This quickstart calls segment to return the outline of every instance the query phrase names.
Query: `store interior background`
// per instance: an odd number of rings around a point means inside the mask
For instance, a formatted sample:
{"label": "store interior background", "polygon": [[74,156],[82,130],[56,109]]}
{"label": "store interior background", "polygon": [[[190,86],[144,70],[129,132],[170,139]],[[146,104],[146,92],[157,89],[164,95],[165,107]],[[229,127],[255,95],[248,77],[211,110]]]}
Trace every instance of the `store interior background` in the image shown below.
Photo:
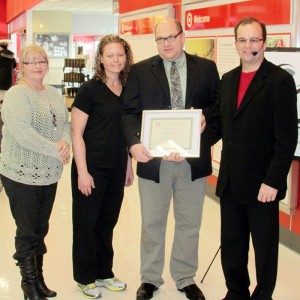
{"label": "store interior background", "polygon": [[[246,13],[260,17],[263,12],[273,21],[267,27],[269,34],[286,33],[290,35],[289,47],[300,47],[300,0],[278,0],[274,1],[266,0],[250,0],[261,7],[248,12],[229,10],[245,1],[237,0],[228,1],[214,0],[201,1],[197,0],[140,0],[136,1],[120,0],[22,0],[0,0],[1,7],[0,14],[0,39],[7,39],[11,41],[10,48],[18,58],[21,48],[28,44],[35,42],[37,35],[59,34],[68,36],[68,58],[83,58],[86,64],[84,71],[86,75],[91,74],[94,56],[97,46],[103,35],[111,33],[120,34],[129,41],[133,49],[136,62],[156,54],[156,46],[153,32],[147,32],[147,26],[154,26],[148,23],[143,32],[123,31],[121,26],[132,20],[136,20],[160,16],[174,16],[184,23],[186,18],[185,12],[188,10],[222,6],[228,7],[228,15],[242,15]],[[299,182],[299,160],[294,160],[289,181],[289,195],[292,199],[293,205],[292,210],[282,210],[280,214],[281,232],[281,242],[300,254],[300,195],[298,190]],[[45,83],[64,89],[64,73],[65,57],[55,57],[50,57],[50,69]],[[186,31],[186,38],[220,36],[232,38],[233,30],[232,25],[218,28],[204,28]],[[277,24],[278,15],[272,15],[272,7],[282,5],[287,8],[287,2],[290,10],[290,22],[283,24]],[[213,199],[217,175],[217,171],[209,179],[208,193]],[[260,11],[265,7],[265,11]]]}

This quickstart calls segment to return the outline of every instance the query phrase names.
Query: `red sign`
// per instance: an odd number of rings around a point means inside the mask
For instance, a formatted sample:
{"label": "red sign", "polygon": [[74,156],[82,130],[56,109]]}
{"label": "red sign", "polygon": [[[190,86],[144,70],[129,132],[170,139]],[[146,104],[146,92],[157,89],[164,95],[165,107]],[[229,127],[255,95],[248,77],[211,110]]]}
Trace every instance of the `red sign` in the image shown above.
{"label": "red sign", "polygon": [[267,25],[284,24],[291,24],[291,0],[276,0],[278,1],[270,0],[250,0],[242,2],[222,5],[192,10],[187,10],[185,13],[185,30],[197,30],[204,29],[223,28],[234,27],[240,19],[250,16],[255,17]]}
{"label": "red sign", "polygon": [[136,1],[124,0],[119,0],[119,13],[122,14],[129,12],[130,12],[141,9],[149,8],[160,5],[168,4],[172,4],[175,6],[177,5],[181,5],[181,1],[175,0],[140,0]]}
{"label": "red sign", "polygon": [[136,35],[138,34],[137,21],[135,20],[130,20],[128,21],[120,21],[119,24],[119,33],[122,35]]}
{"label": "red sign", "polygon": [[163,18],[163,16],[156,16],[154,17],[144,18],[140,19],[136,19],[123,21],[121,19],[119,22],[119,33],[122,35],[134,35],[147,34],[154,33],[154,28],[156,24],[159,20]]}

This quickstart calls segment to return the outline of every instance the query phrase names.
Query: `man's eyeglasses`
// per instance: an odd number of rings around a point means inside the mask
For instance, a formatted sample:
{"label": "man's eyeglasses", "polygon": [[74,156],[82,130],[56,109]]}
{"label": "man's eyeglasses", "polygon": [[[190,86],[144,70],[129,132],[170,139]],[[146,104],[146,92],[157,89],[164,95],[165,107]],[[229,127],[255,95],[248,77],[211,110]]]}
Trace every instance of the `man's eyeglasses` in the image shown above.
{"label": "man's eyeglasses", "polygon": [[242,38],[238,38],[236,41],[237,43],[242,44],[246,44],[246,43],[248,40],[250,44],[256,44],[264,40],[261,38],[253,37],[249,39]]}
{"label": "man's eyeglasses", "polygon": [[184,31],[181,31],[175,35],[172,35],[165,38],[161,37],[160,37],[154,40],[158,43],[156,44],[162,44],[166,41],[171,42],[175,42],[176,38]]}
{"label": "man's eyeglasses", "polygon": [[23,62],[23,64],[28,65],[38,65],[36,64],[44,65],[49,63],[45,60],[40,60],[42,61],[31,61]]}

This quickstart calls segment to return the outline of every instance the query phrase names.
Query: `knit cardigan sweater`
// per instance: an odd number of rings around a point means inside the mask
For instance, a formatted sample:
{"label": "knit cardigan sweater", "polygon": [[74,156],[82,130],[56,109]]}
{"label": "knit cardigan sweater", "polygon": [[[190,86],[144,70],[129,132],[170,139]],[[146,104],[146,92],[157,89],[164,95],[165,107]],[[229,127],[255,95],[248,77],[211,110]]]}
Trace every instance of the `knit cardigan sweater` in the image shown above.
{"label": "knit cardigan sweater", "polygon": [[70,144],[70,128],[68,120],[68,112],[63,100],[54,87],[46,86],[44,91],[37,91],[22,85],[17,85],[8,90],[5,96],[2,108],[2,116],[4,123],[3,129],[2,152],[0,166],[0,173],[14,181],[30,185],[49,185],[58,181],[62,172],[63,166],[59,159],[59,155],[57,149],[57,141],[63,140]]}

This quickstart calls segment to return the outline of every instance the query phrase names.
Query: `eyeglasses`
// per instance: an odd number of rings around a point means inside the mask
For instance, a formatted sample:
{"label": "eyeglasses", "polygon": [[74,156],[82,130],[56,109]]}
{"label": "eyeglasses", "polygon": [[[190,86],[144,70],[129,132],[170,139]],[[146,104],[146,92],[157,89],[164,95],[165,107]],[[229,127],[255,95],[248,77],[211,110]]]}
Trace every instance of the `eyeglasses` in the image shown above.
{"label": "eyeglasses", "polygon": [[161,37],[160,37],[154,40],[158,43],[156,44],[162,44],[166,41],[171,42],[175,42],[176,38],[184,31],[181,31],[175,35],[172,35],[165,38]]}
{"label": "eyeglasses", "polygon": [[31,61],[23,62],[23,64],[28,65],[38,65],[36,64],[44,65],[49,63],[45,60],[40,60],[42,61]]}
{"label": "eyeglasses", "polygon": [[236,41],[237,43],[242,44],[246,44],[246,43],[248,40],[250,44],[256,44],[264,40],[261,38],[253,37],[249,39],[242,38],[238,38]]}

